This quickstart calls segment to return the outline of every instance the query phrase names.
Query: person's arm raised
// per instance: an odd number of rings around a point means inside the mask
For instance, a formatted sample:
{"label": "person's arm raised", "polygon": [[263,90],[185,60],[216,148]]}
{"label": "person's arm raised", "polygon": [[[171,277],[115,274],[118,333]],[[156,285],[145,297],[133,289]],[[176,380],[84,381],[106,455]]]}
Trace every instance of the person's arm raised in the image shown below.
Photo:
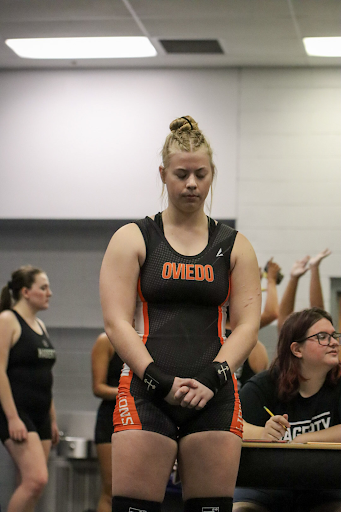
{"label": "person's arm raised", "polygon": [[277,326],[279,332],[287,317],[294,311],[295,301],[297,288],[300,277],[306,273],[308,269],[307,265],[310,258],[309,256],[306,256],[300,260],[297,260],[293,265],[290,274],[289,280],[279,305],[279,313]]}
{"label": "person's arm raised", "polygon": [[260,328],[265,327],[278,318],[279,311],[279,307],[277,289],[277,276],[280,269],[279,265],[277,263],[273,262],[273,258],[271,258],[268,263],[267,278],[267,295],[265,303],[264,309],[261,315]]}

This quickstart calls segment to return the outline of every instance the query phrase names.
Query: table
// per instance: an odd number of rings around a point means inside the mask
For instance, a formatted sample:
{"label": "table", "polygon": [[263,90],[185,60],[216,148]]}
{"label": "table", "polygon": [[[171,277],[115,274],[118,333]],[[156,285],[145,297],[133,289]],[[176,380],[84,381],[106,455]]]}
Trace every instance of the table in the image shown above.
{"label": "table", "polygon": [[242,445],[242,450],[239,471],[237,481],[237,486],[254,488],[316,490],[323,489],[341,489],[341,443],[317,443],[297,444],[244,441]]}

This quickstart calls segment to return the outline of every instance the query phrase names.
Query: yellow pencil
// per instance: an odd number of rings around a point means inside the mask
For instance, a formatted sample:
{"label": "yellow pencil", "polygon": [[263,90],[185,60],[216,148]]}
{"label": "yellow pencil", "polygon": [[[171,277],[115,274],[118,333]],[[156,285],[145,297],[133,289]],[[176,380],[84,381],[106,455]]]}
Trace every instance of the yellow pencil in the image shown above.
{"label": "yellow pencil", "polygon": [[[267,411],[269,415],[273,417],[275,415],[265,406],[263,406],[266,411],[266,413]],[[287,427],[281,423],[279,422],[282,427],[286,429],[284,430],[287,430]]]}

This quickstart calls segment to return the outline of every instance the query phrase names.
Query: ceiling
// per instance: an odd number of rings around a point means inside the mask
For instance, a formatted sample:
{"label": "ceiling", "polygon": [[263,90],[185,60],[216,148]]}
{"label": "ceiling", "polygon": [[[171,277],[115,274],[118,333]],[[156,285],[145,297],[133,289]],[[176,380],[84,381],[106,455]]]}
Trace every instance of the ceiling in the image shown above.
{"label": "ceiling", "polygon": [[[286,66],[341,66],[341,58],[323,58],[306,56],[301,37],[310,36],[341,36],[341,0],[0,0],[0,69],[84,68],[161,67],[187,67]],[[76,61],[20,59],[4,44],[7,38],[53,37],[72,36],[142,36],[149,37],[159,53],[157,57],[140,59],[81,59]],[[165,39],[180,40],[217,40],[224,51],[220,54],[168,54],[160,42]]]}

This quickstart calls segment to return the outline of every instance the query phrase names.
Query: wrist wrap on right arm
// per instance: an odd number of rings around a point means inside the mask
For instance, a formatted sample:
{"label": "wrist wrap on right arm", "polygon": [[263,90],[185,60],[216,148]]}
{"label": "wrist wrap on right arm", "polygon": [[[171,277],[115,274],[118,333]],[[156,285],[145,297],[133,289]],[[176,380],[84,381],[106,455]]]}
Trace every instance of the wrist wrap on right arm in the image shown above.
{"label": "wrist wrap on right arm", "polygon": [[143,380],[148,392],[160,398],[165,398],[171,390],[175,377],[167,374],[160,370],[154,362],[151,362],[147,367],[144,373]]}
{"label": "wrist wrap on right arm", "polygon": [[231,372],[229,366],[226,361],[222,363],[217,361],[214,361],[203,370],[198,376],[194,377],[197,381],[203,384],[210,389],[211,389],[215,395],[231,378]]}

